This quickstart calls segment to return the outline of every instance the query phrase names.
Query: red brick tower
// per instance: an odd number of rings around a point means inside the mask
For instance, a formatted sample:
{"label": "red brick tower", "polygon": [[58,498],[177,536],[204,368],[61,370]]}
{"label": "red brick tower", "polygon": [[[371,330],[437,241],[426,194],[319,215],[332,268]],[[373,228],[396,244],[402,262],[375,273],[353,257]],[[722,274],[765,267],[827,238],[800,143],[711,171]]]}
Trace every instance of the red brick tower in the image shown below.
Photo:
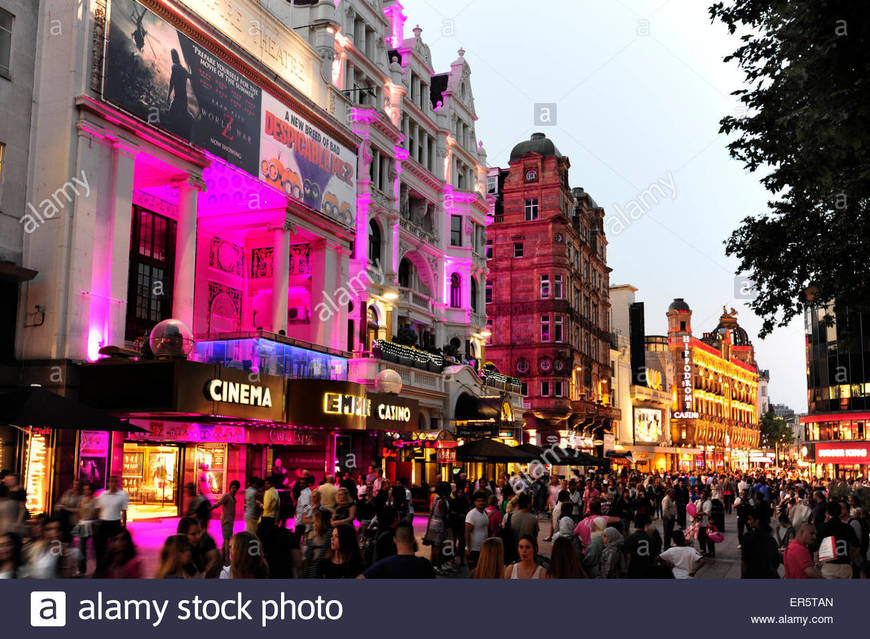
{"label": "red brick tower", "polygon": [[536,431],[538,445],[569,438],[574,432],[599,441],[610,429],[610,421],[614,416],[610,395],[609,270],[606,265],[606,240],[603,229],[604,212],[582,188],[570,189],[568,172],[570,163],[544,134],[537,133],[511,150],[510,169],[502,171],[493,220],[488,229],[488,250],[487,313],[493,333],[486,354],[501,372],[521,378],[530,407],[525,414],[525,429]]}

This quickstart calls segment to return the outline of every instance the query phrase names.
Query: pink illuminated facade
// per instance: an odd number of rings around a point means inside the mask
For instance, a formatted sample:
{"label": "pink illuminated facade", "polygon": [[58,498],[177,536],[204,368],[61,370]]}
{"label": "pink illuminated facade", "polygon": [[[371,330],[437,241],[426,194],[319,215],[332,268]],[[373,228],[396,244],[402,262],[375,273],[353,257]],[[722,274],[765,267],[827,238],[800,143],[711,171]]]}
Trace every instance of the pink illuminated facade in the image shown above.
{"label": "pink illuminated facade", "polygon": [[[179,488],[207,468],[215,492],[233,480],[283,469],[308,469],[318,477],[337,470],[341,451],[353,451],[361,467],[384,456],[386,439],[452,428],[459,395],[501,396],[521,408],[521,399],[508,380],[493,382],[477,372],[484,359],[484,198],[485,154],[474,137],[475,112],[464,51],[445,73],[436,74],[418,27],[406,38],[404,8],[397,2],[266,3],[247,0],[89,0],[82,21],[73,2],[52,7],[50,18],[75,25],[61,35],[38,39],[32,166],[27,184],[34,210],[22,219],[23,266],[39,274],[20,291],[15,353],[22,367],[19,383],[40,385],[129,417],[144,433],[86,437],[77,431],[47,433],[44,444],[53,463],[44,502],[51,503],[91,459],[103,459],[103,474],[123,474],[125,487],[137,491],[141,517],[167,515],[182,507]],[[379,373],[388,367],[400,372],[413,423],[384,424],[363,415],[344,424],[327,399],[363,407]],[[196,343],[184,366],[161,368],[148,361],[147,335],[157,323],[171,317],[189,326]],[[394,456],[392,471],[417,483],[450,470],[429,459],[410,465]],[[414,335],[417,362],[386,358],[394,337]],[[273,402],[254,411],[245,398],[262,397],[268,385]],[[449,345],[451,359],[427,352]],[[238,30],[238,25],[257,20],[258,30]],[[299,407],[321,407],[322,420]],[[292,379],[316,383],[306,391]]]}

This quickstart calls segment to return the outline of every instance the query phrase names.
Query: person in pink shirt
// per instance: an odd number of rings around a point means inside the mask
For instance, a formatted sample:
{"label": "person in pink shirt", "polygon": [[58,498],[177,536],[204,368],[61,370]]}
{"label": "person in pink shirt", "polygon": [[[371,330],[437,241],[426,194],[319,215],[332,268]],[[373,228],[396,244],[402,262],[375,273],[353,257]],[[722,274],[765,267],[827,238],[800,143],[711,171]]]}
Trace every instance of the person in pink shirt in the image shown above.
{"label": "person in pink shirt", "polygon": [[788,546],[784,554],[783,561],[785,568],[785,579],[815,579],[822,578],[821,572],[815,563],[809,549],[816,539],[816,533],[814,525],[806,522],[798,526],[795,537]]}

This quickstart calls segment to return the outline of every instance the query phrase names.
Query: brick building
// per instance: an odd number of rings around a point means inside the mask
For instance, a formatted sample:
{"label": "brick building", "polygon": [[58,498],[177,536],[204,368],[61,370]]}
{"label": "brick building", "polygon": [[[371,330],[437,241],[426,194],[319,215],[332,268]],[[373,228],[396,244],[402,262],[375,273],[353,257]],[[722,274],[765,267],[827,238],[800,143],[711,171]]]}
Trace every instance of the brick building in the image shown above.
{"label": "brick building", "polygon": [[610,382],[609,269],[606,264],[607,243],[603,228],[604,210],[582,189],[569,187],[569,161],[543,133],[536,133],[513,148],[508,168],[492,173],[489,192],[494,214],[487,232],[487,252],[489,271],[485,292],[491,336],[486,356],[501,372],[521,378],[527,400],[525,418],[526,438],[540,445],[560,440],[602,453],[612,442],[612,421],[619,411],[612,408]]}

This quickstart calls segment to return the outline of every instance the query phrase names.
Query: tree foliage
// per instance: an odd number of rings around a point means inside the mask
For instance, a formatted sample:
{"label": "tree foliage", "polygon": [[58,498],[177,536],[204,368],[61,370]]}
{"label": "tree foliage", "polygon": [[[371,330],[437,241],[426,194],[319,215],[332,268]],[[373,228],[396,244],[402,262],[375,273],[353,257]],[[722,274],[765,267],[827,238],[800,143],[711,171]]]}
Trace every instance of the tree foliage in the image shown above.
{"label": "tree foliage", "polygon": [[745,88],[735,91],[746,112],[721,118],[720,132],[734,136],[728,146],[730,155],[758,174],[771,199],[766,210],[750,212],[726,242],[726,254],[739,258],[739,271],[752,278],[756,296],[749,304],[763,320],[762,337],[800,313],[806,303],[823,304],[836,300],[856,309],[870,301],[870,241],[870,29],[870,2],[863,0],[731,0],[712,4],[708,13],[740,38],[741,45],[724,60],[736,62],[745,75]]}
{"label": "tree foliage", "polygon": [[793,432],[791,427],[785,419],[779,417],[771,410],[762,416],[760,423],[760,443],[762,448],[772,448],[786,446],[792,444],[794,440]]}

